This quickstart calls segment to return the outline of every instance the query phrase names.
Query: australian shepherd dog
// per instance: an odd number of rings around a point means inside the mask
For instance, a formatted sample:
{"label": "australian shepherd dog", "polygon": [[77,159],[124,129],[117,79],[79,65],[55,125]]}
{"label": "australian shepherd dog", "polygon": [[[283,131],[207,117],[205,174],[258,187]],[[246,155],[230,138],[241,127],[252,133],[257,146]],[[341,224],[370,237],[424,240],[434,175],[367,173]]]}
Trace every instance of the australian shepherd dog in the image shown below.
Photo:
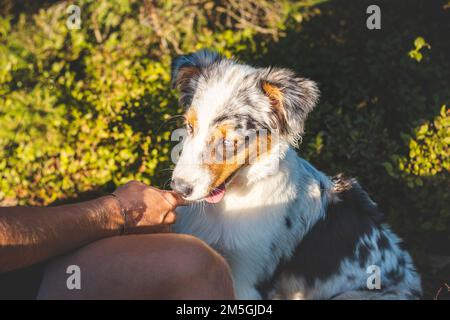
{"label": "australian shepherd dog", "polygon": [[178,219],[174,227],[176,232],[191,234],[203,240],[223,255],[231,267],[236,295],[238,299],[418,299],[421,295],[421,285],[410,255],[401,248],[401,242],[384,221],[376,205],[356,181],[342,176],[328,177],[299,156],[295,150],[304,131],[305,120],[318,101],[319,92],[315,82],[295,75],[291,70],[280,68],[255,68],[206,49],[178,57],[172,63],[172,82],[180,94],[180,102],[185,108],[186,133],[172,178],[171,188],[193,204],[178,210]]}

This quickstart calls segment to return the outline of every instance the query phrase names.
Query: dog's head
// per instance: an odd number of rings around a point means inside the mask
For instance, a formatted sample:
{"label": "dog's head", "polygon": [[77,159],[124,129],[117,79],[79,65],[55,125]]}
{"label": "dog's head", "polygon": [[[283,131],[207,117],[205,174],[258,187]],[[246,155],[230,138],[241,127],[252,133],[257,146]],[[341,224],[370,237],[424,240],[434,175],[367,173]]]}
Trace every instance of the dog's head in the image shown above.
{"label": "dog's head", "polygon": [[319,92],[314,81],[298,77],[290,70],[278,68],[254,68],[224,57],[215,52],[202,50],[195,53],[178,57],[172,62],[172,84],[180,93],[180,103],[186,108],[185,119],[187,135],[183,142],[183,149],[173,174],[171,187],[189,200],[206,200],[210,202],[217,202],[223,197],[227,183],[244,167],[249,167],[280,152],[280,146],[295,145],[303,130],[306,117],[316,104]]}

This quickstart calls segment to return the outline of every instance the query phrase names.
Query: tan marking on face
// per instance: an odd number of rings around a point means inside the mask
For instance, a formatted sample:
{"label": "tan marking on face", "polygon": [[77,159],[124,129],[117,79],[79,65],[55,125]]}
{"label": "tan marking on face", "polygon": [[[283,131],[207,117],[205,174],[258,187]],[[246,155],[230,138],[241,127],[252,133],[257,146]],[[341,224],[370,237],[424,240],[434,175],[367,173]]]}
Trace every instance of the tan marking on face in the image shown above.
{"label": "tan marking on face", "polygon": [[191,107],[187,112],[186,111],[185,118],[186,124],[189,124],[194,130],[197,128],[198,124],[198,120],[197,113],[195,109]]}
{"label": "tan marking on face", "polygon": [[287,133],[287,126],[286,115],[284,110],[283,101],[283,94],[281,90],[277,87],[267,82],[262,83],[262,88],[266,95],[269,99],[271,104],[273,113],[278,124],[279,129],[281,133]]}
{"label": "tan marking on face", "polygon": [[210,186],[210,192],[220,185],[243,165],[243,161],[239,161],[236,145],[237,141],[235,141],[233,148],[227,150],[223,143],[224,139],[228,138],[234,129],[230,124],[223,124],[216,127],[208,141],[209,148],[206,155],[207,159],[204,166],[210,171],[212,178],[212,182]]}
{"label": "tan marking on face", "polygon": [[[221,142],[228,137],[232,137],[233,126],[224,124],[216,128],[208,141],[208,145],[212,147],[208,151],[209,160],[205,162],[205,166],[210,171],[212,178],[212,182],[209,190],[212,191],[223,183],[238,170],[242,167],[260,159],[262,155],[270,152],[271,148],[271,137],[270,133],[261,137],[258,133],[253,139],[245,139],[245,137],[236,137],[233,139],[234,143],[231,149],[226,150],[226,148]],[[264,141],[265,145],[260,144]],[[220,154],[216,153],[220,150]]]}

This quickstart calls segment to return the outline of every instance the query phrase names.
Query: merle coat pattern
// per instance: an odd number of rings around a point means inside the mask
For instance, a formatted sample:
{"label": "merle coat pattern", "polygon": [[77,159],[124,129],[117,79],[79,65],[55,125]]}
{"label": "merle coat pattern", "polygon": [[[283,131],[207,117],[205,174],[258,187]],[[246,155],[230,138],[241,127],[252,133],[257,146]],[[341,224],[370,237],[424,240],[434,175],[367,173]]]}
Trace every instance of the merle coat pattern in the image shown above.
{"label": "merle coat pattern", "polygon": [[[172,65],[173,85],[180,91],[180,101],[192,119],[188,124],[189,134],[183,142],[183,150],[173,173],[173,188],[194,204],[180,210],[175,228],[179,232],[192,234],[207,242],[224,256],[231,266],[237,298],[243,299],[418,299],[421,294],[420,280],[409,254],[401,248],[401,242],[384,221],[376,205],[356,181],[339,176],[332,178],[325,175],[297,155],[294,148],[304,131],[304,124],[308,114],[317,103],[319,92],[314,82],[297,76],[290,70],[278,68],[255,68],[224,57],[214,52],[204,50],[176,58]],[[272,141],[272,147],[255,162],[237,167],[204,165],[200,156],[218,129],[224,127],[233,129],[231,135],[246,135],[250,130],[265,129],[277,132],[280,138]],[[380,270],[380,288],[371,289],[367,286],[368,272],[374,266]],[[218,188],[225,192],[222,201],[208,204],[205,199]]]}

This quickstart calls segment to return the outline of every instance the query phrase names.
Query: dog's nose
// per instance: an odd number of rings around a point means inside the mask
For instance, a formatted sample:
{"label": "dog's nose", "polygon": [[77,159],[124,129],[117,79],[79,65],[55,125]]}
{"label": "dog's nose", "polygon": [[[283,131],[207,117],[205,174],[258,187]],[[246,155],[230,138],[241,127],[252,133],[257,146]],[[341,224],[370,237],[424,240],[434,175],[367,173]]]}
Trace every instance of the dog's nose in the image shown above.
{"label": "dog's nose", "polygon": [[187,197],[191,195],[193,191],[193,186],[184,180],[182,179],[177,178],[171,180],[171,187],[174,191],[178,193],[184,197]]}

